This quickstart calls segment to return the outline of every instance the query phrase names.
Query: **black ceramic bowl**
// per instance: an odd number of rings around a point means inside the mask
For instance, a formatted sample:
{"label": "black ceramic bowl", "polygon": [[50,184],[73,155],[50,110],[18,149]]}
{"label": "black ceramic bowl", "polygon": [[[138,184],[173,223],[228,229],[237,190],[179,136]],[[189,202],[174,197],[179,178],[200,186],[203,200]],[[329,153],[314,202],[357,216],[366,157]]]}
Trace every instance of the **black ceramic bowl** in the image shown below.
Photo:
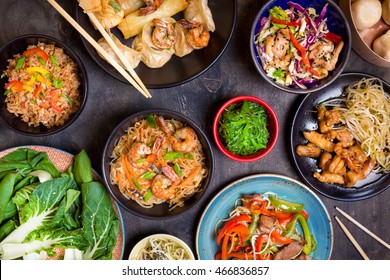
{"label": "black ceramic bowl", "polygon": [[[211,34],[209,45],[203,49],[194,51],[190,54],[182,57],[173,56],[170,61],[160,68],[149,68],[141,62],[135,70],[139,77],[148,88],[165,88],[179,85],[189,81],[197,77],[209,69],[221,56],[227,47],[233,34],[235,28],[237,15],[237,0],[209,0],[208,3],[212,13],[216,28]],[[98,65],[111,76],[125,83],[128,83],[113,67],[100,57],[94,48],[83,38],[81,38],[88,52]],[[95,29],[88,17],[76,3],[76,18],[78,22],[95,40],[99,40],[102,36],[99,31]],[[132,38],[125,40],[122,34],[118,28],[112,28],[111,32],[127,46],[131,46],[132,42]],[[183,18],[181,12],[174,16],[178,19]]]}
{"label": "black ceramic bowl", "polygon": [[[35,45],[40,42],[47,44],[53,44],[57,47],[64,49],[64,53],[66,54],[77,64],[81,81],[80,88],[81,101],[78,110],[66,121],[64,125],[48,128],[41,124],[40,126],[35,127],[24,122],[20,117],[16,116],[8,111],[5,101],[6,96],[4,94],[0,94],[0,118],[7,127],[19,133],[30,136],[43,136],[52,134],[63,130],[75,121],[81,113],[87,98],[87,87],[88,87],[86,71],[80,59],[75,52],[59,40],[49,36],[38,34],[29,34],[27,35],[19,36],[3,46],[0,50],[0,71],[2,72],[7,69],[8,64],[7,60],[12,59],[14,55],[23,53],[29,45]],[[8,81],[7,77],[0,78],[0,86],[3,90],[5,85]]]}
{"label": "black ceramic bowl", "polygon": [[323,7],[328,4],[327,11],[325,15],[327,19],[327,26],[330,31],[342,37],[344,44],[343,48],[340,54],[334,70],[330,71],[328,76],[318,81],[306,85],[308,89],[303,89],[295,85],[285,86],[276,82],[276,80],[268,76],[262,65],[260,58],[259,51],[255,42],[261,28],[261,18],[269,16],[269,10],[275,6],[279,6],[283,9],[288,9],[288,1],[276,0],[271,0],[264,5],[255,18],[252,26],[250,38],[250,49],[253,61],[258,71],[264,79],[272,85],[281,90],[292,93],[305,94],[321,90],[331,84],[343,71],[348,60],[351,47],[351,36],[350,27],[346,18],[342,11],[334,1],[326,0],[303,0],[291,1],[298,4],[304,8],[311,7],[315,9],[318,15],[321,13]]}
{"label": "black ceramic bowl", "polygon": [[[195,205],[204,194],[212,179],[214,166],[214,158],[211,146],[206,136],[196,123],[184,115],[174,111],[162,109],[158,109],[154,110],[148,110],[133,114],[122,121],[111,133],[106,143],[103,154],[102,163],[102,173],[107,187],[114,199],[124,208],[130,212],[138,216],[152,219],[169,218],[185,212]],[[110,176],[110,163],[112,160],[112,155],[114,148],[121,137],[125,134],[126,130],[137,122],[147,118],[151,113],[162,117],[165,119],[175,119],[194,129],[203,148],[203,151],[206,159],[205,163],[208,170],[208,175],[201,183],[201,190],[187,199],[182,207],[175,207],[172,211],[167,203],[158,204],[150,208],[141,207],[138,203],[125,197],[120,191],[117,185],[111,183]]]}

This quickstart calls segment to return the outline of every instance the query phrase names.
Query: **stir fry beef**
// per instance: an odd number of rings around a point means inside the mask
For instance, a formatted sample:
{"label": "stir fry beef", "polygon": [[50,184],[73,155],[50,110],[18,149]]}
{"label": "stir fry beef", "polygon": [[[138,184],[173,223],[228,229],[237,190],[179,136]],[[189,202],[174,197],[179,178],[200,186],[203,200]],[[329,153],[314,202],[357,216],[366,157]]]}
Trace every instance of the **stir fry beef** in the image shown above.
{"label": "stir fry beef", "polygon": [[353,187],[358,181],[367,177],[375,167],[376,161],[365,154],[361,147],[357,144],[352,133],[348,129],[347,127],[341,124],[341,111],[337,109],[326,110],[326,106],[318,106],[318,116],[319,132],[314,130],[303,132],[304,136],[309,143],[297,146],[296,151],[299,156],[314,158],[318,158],[318,166],[321,170],[314,172],[314,177],[321,182],[335,184],[344,185],[348,187]]}
{"label": "stir fry beef", "polygon": [[297,241],[293,241],[293,242],[289,244],[280,251],[277,253],[275,255],[274,259],[277,260],[289,260],[294,259],[302,252],[302,248],[303,248],[302,244]]}
{"label": "stir fry beef", "polygon": [[269,234],[274,227],[277,220],[277,219],[278,218],[269,216],[263,215],[260,216],[259,228],[260,232],[262,232],[268,234]]}

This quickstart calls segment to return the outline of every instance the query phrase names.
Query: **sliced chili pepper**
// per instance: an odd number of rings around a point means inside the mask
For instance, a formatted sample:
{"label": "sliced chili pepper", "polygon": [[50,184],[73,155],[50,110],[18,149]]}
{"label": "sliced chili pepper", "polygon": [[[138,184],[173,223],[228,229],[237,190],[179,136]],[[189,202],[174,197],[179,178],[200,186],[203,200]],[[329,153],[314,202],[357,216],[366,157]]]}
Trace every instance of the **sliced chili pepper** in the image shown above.
{"label": "sliced chili pepper", "polygon": [[251,216],[247,215],[240,215],[231,219],[227,222],[225,224],[220,231],[217,237],[217,243],[218,245],[221,243],[222,239],[228,231],[239,224],[246,224],[251,222],[252,218]]}
{"label": "sliced chili pepper", "polygon": [[23,89],[23,83],[19,81],[15,80],[13,80],[6,84],[4,88],[8,90],[8,89],[12,89],[13,88],[17,91],[22,91]]}
{"label": "sliced chili pepper", "polygon": [[334,33],[330,32],[329,32],[325,34],[325,38],[335,44],[338,44],[341,40],[342,42],[342,37]]}
{"label": "sliced chili pepper", "polygon": [[29,56],[35,54],[36,54],[43,59],[45,63],[46,63],[49,58],[48,54],[45,51],[38,47],[34,48],[32,48],[27,50],[22,54],[25,56]]}
{"label": "sliced chili pepper", "polygon": [[263,259],[263,255],[259,253],[262,251],[262,247],[264,243],[268,242],[268,235],[266,234],[262,234],[260,235],[259,235],[256,241],[255,246],[255,253],[258,259]]}
{"label": "sliced chili pepper", "polygon": [[301,26],[301,23],[299,22],[293,22],[286,20],[278,19],[274,17],[273,18],[272,16],[271,21],[278,24],[281,24],[289,26]]}
{"label": "sliced chili pepper", "polygon": [[53,89],[50,93],[50,106],[55,110],[59,112],[62,112],[62,107],[58,106],[57,103],[58,99],[61,94],[61,91],[58,89],[54,90]]}

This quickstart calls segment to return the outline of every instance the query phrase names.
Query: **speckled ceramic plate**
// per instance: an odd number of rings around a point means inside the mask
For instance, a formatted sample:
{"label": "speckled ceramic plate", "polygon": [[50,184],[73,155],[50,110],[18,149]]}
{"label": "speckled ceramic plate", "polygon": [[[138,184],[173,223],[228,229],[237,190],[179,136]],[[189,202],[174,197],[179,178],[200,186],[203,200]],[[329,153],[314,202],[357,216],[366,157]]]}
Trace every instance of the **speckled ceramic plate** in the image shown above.
{"label": "speckled ceramic plate", "polygon": [[[28,148],[40,152],[46,152],[49,158],[57,167],[61,172],[65,172],[72,161],[73,155],[69,153],[55,148],[44,146],[37,146],[24,146],[14,147],[0,152],[0,158],[18,149],[23,148]],[[115,211],[119,218],[121,222],[119,224],[120,226],[117,238],[117,241],[112,254],[112,260],[119,260],[123,259],[124,251],[124,238],[125,234],[124,229],[123,220],[121,212],[116,202],[111,198],[112,203]],[[100,176],[93,170],[94,179],[98,181],[103,182]]]}
{"label": "speckled ceramic plate", "polygon": [[[303,100],[295,114],[291,131],[290,145],[293,161],[300,175],[307,185],[311,187],[320,193],[332,199],[347,201],[355,201],[369,198],[378,194],[387,189],[390,185],[390,174],[380,173],[372,173],[363,180],[358,181],[354,187],[348,188],[344,186],[319,182],[313,175],[318,168],[317,160],[312,158],[298,156],[295,151],[296,147],[307,142],[303,135],[303,131],[314,130],[318,128],[318,123],[316,110],[316,106],[324,101],[341,95],[345,87],[364,78],[371,78],[375,76],[361,73],[344,73],[330,86],[324,90],[317,93],[307,95]],[[383,87],[386,92],[390,94],[390,85],[382,80]]]}
{"label": "speckled ceramic plate", "polygon": [[330,259],[333,246],[333,232],[332,223],[328,211],[318,196],[309,188],[300,182],[286,176],[271,174],[259,174],[242,178],[230,184],[222,190],[213,198],[204,211],[197,229],[196,242],[196,252],[200,260],[211,260],[219,250],[216,241],[216,235],[214,231],[216,225],[220,220],[225,219],[234,208],[236,200],[246,194],[252,194],[256,193],[263,194],[267,192],[272,192],[278,195],[279,198],[298,203],[303,203],[306,210],[310,217],[308,223],[317,244],[316,250],[310,255],[311,259],[320,260],[325,260]]}

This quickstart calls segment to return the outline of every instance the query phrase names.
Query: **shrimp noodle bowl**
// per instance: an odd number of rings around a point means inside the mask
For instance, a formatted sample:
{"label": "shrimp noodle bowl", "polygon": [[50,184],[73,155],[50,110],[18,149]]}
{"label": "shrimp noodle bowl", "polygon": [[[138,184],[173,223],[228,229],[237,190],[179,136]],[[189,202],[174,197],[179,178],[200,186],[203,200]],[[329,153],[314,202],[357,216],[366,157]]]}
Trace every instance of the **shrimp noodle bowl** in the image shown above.
{"label": "shrimp noodle bowl", "polygon": [[184,201],[197,192],[201,191],[201,183],[208,173],[205,163],[205,158],[201,143],[193,129],[174,119],[164,119],[156,115],[150,114],[147,118],[137,122],[127,129],[114,148],[110,165],[110,177],[111,183],[117,185],[122,194],[127,198],[135,201],[143,207],[150,208],[157,204],[168,203],[171,210],[176,207],[184,206]]}
{"label": "shrimp noodle bowl", "polygon": [[385,92],[381,81],[376,78],[363,78],[345,88],[344,94],[339,98],[333,99],[325,102],[324,105],[329,106],[338,107],[343,113],[340,120],[346,125],[348,129],[353,135],[358,142],[365,153],[376,160],[376,165],[375,172],[381,172],[390,173],[390,167],[390,97],[389,93]]}

